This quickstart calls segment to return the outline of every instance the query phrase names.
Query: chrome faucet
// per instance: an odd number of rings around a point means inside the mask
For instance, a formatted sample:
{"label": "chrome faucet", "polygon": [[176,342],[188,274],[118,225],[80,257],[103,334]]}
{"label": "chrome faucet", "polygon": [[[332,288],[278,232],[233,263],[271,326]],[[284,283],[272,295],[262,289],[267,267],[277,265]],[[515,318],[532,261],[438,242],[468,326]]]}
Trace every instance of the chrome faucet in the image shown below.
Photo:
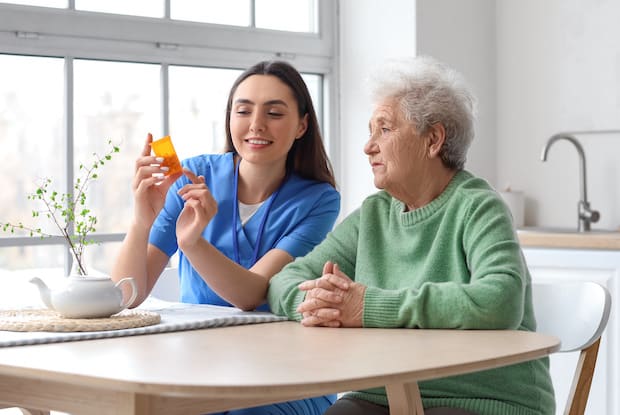
{"label": "chrome faucet", "polygon": [[549,138],[542,151],[541,159],[544,163],[546,161],[548,152],[553,143],[561,139],[564,139],[572,143],[575,147],[578,153],[580,161],[580,186],[581,198],[578,203],[578,232],[591,231],[591,223],[596,223],[600,218],[600,212],[591,209],[587,197],[586,166],[585,154],[583,148],[578,140],[573,135],[566,133],[558,133]]}

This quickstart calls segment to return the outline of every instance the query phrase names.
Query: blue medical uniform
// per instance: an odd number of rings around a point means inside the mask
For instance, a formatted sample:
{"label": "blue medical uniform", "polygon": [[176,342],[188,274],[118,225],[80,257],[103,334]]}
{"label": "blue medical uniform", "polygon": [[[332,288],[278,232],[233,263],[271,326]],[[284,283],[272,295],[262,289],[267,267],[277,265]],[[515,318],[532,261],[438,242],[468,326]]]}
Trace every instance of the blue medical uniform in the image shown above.
{"label": "blue medical uniform", "polygon": [[[292,173],[282,186],[272,204],[266,200],[243,227],[240,219],[233,221],[233,207],[237,200],[234,190],[234,163],[233,152],[224,154],[202,155],[184,160],[182,165],[200,176],[204,176],[206,184],[218,205],[218,211],[203,232],[203,237],[226,256],[235,261],[233,238],[233,223],[237,237],[240,265],[246,268],[252,267],[255,247],[259,243],[258,259],[275,247],[288,252],[293,258],[305,255],[321,242],[332,228],[339,213],[340,205],[340,194],[329,184],[302,178]],[[167,195],[164,207],[151,228],[149,242],[171,257],[178,249],[176,234],[176,221],[185,203],[176,191],[191,181],[183,175],[171,187]],[[181,250],[179,256],[179,268],[181,301],[188,303],[232,306],[211,289],[194,269]],[[232,415],[321,415],[336,398],[335,394],[296,401],[226,412]],[[270,205],[261,240],[257,241],[260,223]],[[269,311],[269,304],[264,304],[256,310]]]}

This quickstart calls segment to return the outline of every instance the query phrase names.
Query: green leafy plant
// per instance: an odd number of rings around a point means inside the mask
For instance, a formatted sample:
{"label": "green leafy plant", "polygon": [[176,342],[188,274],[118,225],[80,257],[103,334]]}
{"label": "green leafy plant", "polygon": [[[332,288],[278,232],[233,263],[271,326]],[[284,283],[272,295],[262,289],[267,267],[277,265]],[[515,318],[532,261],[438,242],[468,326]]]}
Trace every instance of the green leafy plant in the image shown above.
{"label": "green leafy plant", "polygon": [[[51,188],[53,181],[47,177],[43,178],[35,191],[27,196],[28,200],[43,202],[43,210],[32,210],[32,217],[37,218],[43,216],[51,220],[67,243],[75,262],[74,268],[78,275],[87,275],[87,270],[84,263],[84,248],[96,242],[89,238],[89,234],[96,231],[97,218],[86,205],[86,193],[89,185],[99,177],[97,172],[107,161],[111,160],[113,154],[119,152],[119,148],[108,141],[109,148],[102,157],[93,152],[93,160],[90,165],[79,164],[79,174],[74,183],[71,192],[61,193]],[[0,222],[3,231],[13,233],[20,231],[28,233],[31,237],[36,236],[43,238],[57,236],[44,232],[41,228],[29,227],[22,223]]]}

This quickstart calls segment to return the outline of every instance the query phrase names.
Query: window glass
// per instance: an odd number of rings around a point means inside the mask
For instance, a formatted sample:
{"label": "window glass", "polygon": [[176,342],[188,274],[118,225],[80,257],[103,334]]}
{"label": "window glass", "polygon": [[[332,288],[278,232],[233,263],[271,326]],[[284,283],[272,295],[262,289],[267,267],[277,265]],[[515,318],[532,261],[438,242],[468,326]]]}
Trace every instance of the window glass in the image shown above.
{"label": "window glass", "polygon": [[[32,228],[41,228],[44,232],[59,234],[47,218],[37,220],[30,215],[33,210],[44,210],[44,205],[27,199],[28,195],[34,193],[44,177],[52,178],[56,186],[63,190],[64,176],[63,107],[63,83],[64,63],[63,59],[0,55],[0,66],[3,80],[0,84],[0,146],[3,152],[0,167],[0,177],[4,178],[0,200],[1,211],[0,222],[22,223]],[[0,237],[6,237],[11,235],[0,230]]]}
{"label": "window glass", "polygon": [[170,13],[172,19],[209,23],[240,26],[250,26],[251,22],[250,7],[250,0],[203,1],[189,0],[171,0],[170,5]]}
{"label": "window glass", "polygon": [[48,276],[48,270],[57,276],[64,276],[64,270],[63,266],[66,250],[63,245],[36,245],[34,246],[8,247],[0,248],[0,279],[20,274],[21,269],[31,277],[37,275],[37,271],[44,271],[44,275]]}
{"label": "window glass", "polygon": [[221,152],[225,143],[225,117],[226,105],[229,91],[234,81],[241,74],[240,70],[210,68],[202,68],[171,66],[169,70],[170,100],[170,131],[177,153],[181,159],[200,154]]}
{"label": "window glass", "polygon": [[76,10],[80,10],[100,12],[119,14],[150,17],[164,17],[164,0],[99,0],[75,0],[75,6]]}
{"label": "window glass", "polygon": [[302,73],[302,77],[308,88],[319,123],[322,128],[323,120],[323,115],[322,84],[322,77],[319,75]]}
{"label": "window glass", "polygon": [[302,32],[318,32],[317,17],[317,6],[315,0],[298,0],[294,1],[286,0],[256,0],[255,12],[256,16],[256,27],[261,28],[287,31]]}
{"label": "window glass", "polygon": [[120,251],[121,242],[105,242],[107,243],[94,244],[87,246],[85,257],[88,267],[96,273],[98,272],[109,275],[111,273],[114,262]]}
{"label": "window glass", "polygon": [[36,6],[40,6],[56,8],[68,8],[68,0],[5,0],[1,2],[7,3]]}
{"label": "window glass", "polygon": [[97,233],[126,232],[132,217],[133,198],[131,188],[135,161],[141,152],[148,132],[152,133],[155,139],[162,136],[161,126],[160,69],[159,65],[81,60],[74,60],[74,122],[75,176],[80,174],[78,167],[79,163],[89,163],[93,158],[92,154],[104,155],[109,147],[108,143],[109,139],[120,148],[120,152],[113,155],[111,160],[99,169],[99,178],[89,188],[87,203],[98,219]]}

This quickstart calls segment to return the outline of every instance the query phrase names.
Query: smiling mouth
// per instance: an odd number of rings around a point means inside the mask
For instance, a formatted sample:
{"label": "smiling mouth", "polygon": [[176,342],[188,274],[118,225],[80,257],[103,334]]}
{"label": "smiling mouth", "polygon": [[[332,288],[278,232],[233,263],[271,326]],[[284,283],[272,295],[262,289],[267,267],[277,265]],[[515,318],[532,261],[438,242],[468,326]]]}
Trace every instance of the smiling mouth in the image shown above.
{"label": "smiling mouth", "polygon": [[250,144],[259,145],[267,145],[272,143],[273,142],[268,140],[262,139],[246,139],[245,141]]}

